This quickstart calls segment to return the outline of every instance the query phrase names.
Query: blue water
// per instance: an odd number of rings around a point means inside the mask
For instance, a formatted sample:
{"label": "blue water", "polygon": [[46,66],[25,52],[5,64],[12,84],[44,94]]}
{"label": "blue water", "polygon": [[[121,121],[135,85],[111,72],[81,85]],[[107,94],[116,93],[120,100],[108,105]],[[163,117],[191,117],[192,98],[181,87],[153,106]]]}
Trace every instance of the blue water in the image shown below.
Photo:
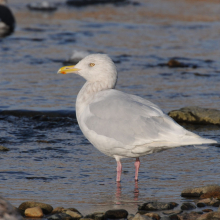
{"label": "blue water", "polygon": [[[116,168],[115,160],[100,153],[84,138],[74,117],[75,99],[84,82],[80,77],[72,75],[57,75],[57,71],[75,50],[109,54],[116,63],[119,74],[117,89],[146,98],[160,106],[166,112],[190,105],[220,109],[219,101],[220,67],[219,59],[220,55],[219,33],[220,27],[215,2],[208,2],[201,4],[195,2],[151,1],[140,0],[140,5],[129,4],[125,6],[105,5],[90,6],[81,8],[67,7],[63,2],[55,13],[30,12],[26,7],[28,0],[19,0],[15,2],[10,1],[10,6],[16,16],[17,26],[14,34],[0,41],[0,110],[33,110],[39,112],[33,116],[25,115],[17,117],[12,114],[0,116],[0,144],[10,149],[10,152],[0,152],[0,194],[16,206],[25,201],[29,200],[49,203],[53,206],[75,207],[84,214],[96,211],[105,211],[112,208],[125,208],[131,213],[137,212],[137,205],[150,200],[173,201],[179,203],[185,200],[179,196],[183,189],[190,186],[202,186],[208,184],[219,184],[219,162],[220,148],[206,144],[207,149],[199,149],[189,146],[169,150],[141,158],[141,165],[138,186],[134,182],[134,161],[130,159],[122,160],[123,168],[122,181],[120,185],[115,184]],[[188,129],[202,136],[220,141],[219,127],[189,126]],[[183,68],[170,68],[165,65],[172,57],[188,66]],[[61,109],[72,113],[71,118],[61,114],[57,117],[46,116],[40,111],[49,111],[59,114]]]}

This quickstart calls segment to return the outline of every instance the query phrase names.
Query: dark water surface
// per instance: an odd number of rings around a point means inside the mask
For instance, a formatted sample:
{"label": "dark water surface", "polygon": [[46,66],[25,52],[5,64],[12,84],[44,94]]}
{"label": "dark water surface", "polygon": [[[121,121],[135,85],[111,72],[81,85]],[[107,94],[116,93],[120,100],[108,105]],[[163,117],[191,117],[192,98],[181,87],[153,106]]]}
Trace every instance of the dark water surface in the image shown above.
{"label": "dark water surface", "polygon": [[[75,50],[95,53],[100,52],[109,54],[116,63],[119,73],[117,89],[146,98],[159,105],[165,112],[191,105],[220,109],[220,61],[220,42],[219,38],[220,26],[219,4],[215,1],[204,2],[196,1],[153,1],[139,0],[139,4],[117,5],[97,5],[77,8],[66,6],[62,1],[55,13],[30,12],[26,7],[29,0],[9,1],[17,20],[16,32],[12,36],[0,40],[0,110],[6,113],[0,112],[0,144],[11,149],[7,152],[0,152],[0,194],[8,199],[12,204],[18,206],[22,201],[31,200],[49,203],[53,206],[75,207],[84,214],[99,210],[105,211],[112,208],[125,208],[131,213],[135,213],[138,204],[150,200],[156,200],[181,202],[180,191],[189,186],[202,186],[208,184],[219,184],[220,165],[220,148],[206,144],[204,149],[189,146],[173,149],[141,158],[141,165],[138,184],[134,184],[134,160],[130,159],[123,160],[123,170],[122,181],[120,185],[115,184],[116,169],[116,161],[100,153],[82,135],[74,116],[74,107],[77,94],[85,80],[73,75],[56,75],[57,71]],[[219,127],[189,126],[188,129],[202,136],[220,141]],[[171,58],[175,58],[186,66],[181,68],[169,68],[166,64]]]}

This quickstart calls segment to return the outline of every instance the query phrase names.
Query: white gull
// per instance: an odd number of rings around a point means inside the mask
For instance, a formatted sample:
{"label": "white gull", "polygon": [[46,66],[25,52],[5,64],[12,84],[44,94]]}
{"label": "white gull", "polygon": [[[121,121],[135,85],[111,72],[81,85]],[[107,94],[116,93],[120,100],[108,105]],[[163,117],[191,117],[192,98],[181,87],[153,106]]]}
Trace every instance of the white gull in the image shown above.
{"label": "white gull", "polygon": [[198,145],[208,143],[217,143],[215,140],[207,139],[201,137],[185,129],[164,113],[158,106],[147,100],[137,96],[128,94],[114,89],[117,81],[117,70],[112,60],[106,54],[90,54],[80,61],[74,66],[66,66],[59,69],[58,73],[66,74],[67,73],[75,73],[85,78],[86,82],[78,94],[76,102],[76,115],[80,128],[85,136],[98,150],[107,155],[116,159],[117,163],[117,176],[116,181],[120,182],[121,178],[122,166],[120,160],[123,158],[136,158],[135,165],[135,181],[138,181],[138,173],[140,165],[139,157],[145,155],[171,148],[187,145]]}

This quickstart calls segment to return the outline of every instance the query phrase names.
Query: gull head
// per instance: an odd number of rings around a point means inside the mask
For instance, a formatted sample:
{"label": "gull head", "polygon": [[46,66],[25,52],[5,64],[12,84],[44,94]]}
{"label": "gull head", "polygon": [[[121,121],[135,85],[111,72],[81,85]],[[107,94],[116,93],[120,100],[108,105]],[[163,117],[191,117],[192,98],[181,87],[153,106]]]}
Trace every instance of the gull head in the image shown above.
{"label": "gull head", "polygon": [[65,66],[59,69],[58,73],[64,74],[71,73],[75,73],[81,76],[87,80],[89,82],[107,82],[115,85],[115,84],[117,80],[117,71],[114,63],[108,55],[104,54],[92,54],[87,56],[80,61],[74,66]]}

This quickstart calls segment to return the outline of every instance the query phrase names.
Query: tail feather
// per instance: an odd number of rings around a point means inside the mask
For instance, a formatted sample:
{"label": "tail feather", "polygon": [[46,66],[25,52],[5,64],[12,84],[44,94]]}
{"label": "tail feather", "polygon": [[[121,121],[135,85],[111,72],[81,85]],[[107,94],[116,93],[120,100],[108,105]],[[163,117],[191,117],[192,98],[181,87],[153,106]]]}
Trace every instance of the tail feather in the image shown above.
{"label": "tail feather", "polygon": [[207,144],[211,144],[218,143],[218,142],[212,139],[208,139],[204,138],[201,137],[196,135],[197,136],[185,136],[183,140],[181,140],[181,145],[194,145]]}
{"label": "tail feather", "polygon": [[142,145],[135,146],[131,151],[132,153],[141,154],[149,154],[162,151],[167,149],[177,147],[191,145],[211,144],[219,143],[217,141],[210,139],[203,138],[197,135],[193,135],[195,136],[184,136],[184,137],[181,141],[181,138],[178,143],[176,142],[161,141],[159,142],[153,142]]}

